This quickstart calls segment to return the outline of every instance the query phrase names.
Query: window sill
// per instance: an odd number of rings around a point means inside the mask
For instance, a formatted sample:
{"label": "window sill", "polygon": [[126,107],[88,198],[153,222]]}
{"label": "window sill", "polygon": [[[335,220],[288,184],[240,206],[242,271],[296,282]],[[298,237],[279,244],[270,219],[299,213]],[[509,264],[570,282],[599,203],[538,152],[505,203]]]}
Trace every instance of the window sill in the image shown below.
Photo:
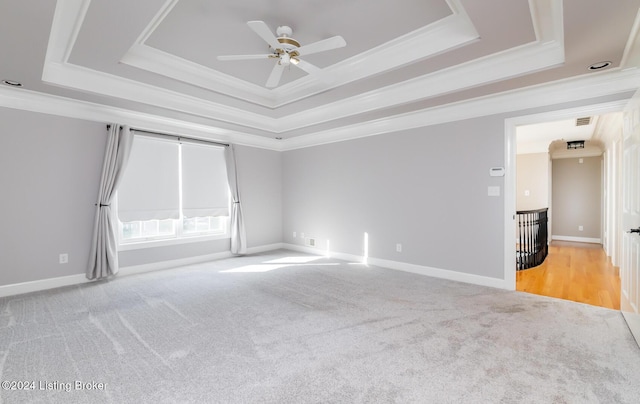
{"label": "window sill", "polygon": [[193,243],[216,240],[229,239],[231,234],[225,232],[224,234],[204,235],[184,236],[180,238],[176,238],[152,240],[148,240],[136,242],[122,243],[119,244],[117,250],[119,251],[126,251],[168,246],[169,246]]}

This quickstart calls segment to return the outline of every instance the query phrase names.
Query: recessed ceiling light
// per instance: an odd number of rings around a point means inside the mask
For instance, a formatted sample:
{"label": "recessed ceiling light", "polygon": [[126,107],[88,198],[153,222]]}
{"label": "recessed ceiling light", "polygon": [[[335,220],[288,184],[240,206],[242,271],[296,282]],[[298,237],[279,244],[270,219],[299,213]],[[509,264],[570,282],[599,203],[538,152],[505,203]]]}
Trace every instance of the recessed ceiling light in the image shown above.
{"label": "recessed ceiling light", "polygon": [[588,69],[591,70],[598,70],[606,68],[610,66],[611,66],[612,62],[608,61],[601,61],[603,62],[598,62],[591,65]]}
{"label": "recessed ceiling light", "polygon": [[3,84],[15,87],[21,87],[23,86],[22,83],[18,82],[19,81],[4,79],[6,80],[2,80],[2,82]]}

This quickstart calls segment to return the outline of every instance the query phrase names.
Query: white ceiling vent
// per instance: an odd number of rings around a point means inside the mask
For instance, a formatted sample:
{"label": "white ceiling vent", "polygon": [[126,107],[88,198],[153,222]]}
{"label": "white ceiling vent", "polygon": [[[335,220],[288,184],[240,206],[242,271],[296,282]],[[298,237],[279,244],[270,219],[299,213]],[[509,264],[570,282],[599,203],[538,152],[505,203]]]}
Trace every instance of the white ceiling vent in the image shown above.
{"label": "white ceiling vent", "polygon": [[590,125],[591,121],[591,117],[582,117],[576,119],[576,126],[585,126]]}

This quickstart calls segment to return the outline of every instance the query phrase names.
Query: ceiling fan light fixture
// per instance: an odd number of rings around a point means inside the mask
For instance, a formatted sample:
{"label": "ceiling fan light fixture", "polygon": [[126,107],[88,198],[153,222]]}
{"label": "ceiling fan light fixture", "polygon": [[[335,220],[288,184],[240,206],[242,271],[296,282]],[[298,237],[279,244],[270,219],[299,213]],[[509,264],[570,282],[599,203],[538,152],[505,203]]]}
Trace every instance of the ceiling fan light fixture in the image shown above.
{"label": "ceiling fan light fixture", "polygon": [[292,61],[290,55],[287,53],[283,53],[280,58],[280,62],[279,63],[284,66],[288,66],[291,62]]}
{"label": "ceiling fan light fixture", "polygon": [[277,87],[284,70],[292,64],[302,70],[309,74],[319,75],[321,69],[303,59],[308,55],[328,51],[346,46],[346,41],[340,36],[336,36],[325,39],[301,46],[299,42],[292,38],[293,30],[288,26],[279,26],[276,31],[276,37],[271,31],[264,21],[247,21],[248,26],[269,45],[270,53],[258,55],[220,55],[216,58],[221,61],[232,61],[269,58],[278,60],[264,85],[268,88]]}

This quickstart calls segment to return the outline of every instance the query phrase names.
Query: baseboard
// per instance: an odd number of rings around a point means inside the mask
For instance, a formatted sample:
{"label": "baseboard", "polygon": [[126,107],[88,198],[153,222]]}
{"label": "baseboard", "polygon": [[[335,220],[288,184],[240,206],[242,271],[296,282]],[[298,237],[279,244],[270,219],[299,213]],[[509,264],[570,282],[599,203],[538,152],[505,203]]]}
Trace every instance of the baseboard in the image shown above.
{"label": "baseboard", "polygon": [[91,281],[86,278],[85,274],[77,274],[73,275],[45,279],[18,283],[0,286],[0,297],[11,296],[57,288],[67,286],[91,282]]}
{"label": "baseboard", "polygon": [[[91,282],[95,282],[86,278],[85,274],[77,274],[72,275],[18,283],[0,286],[0,297],[11,296],[57,288],[67,286],[76,285]],[[172,268],[202,263],[232,257],[233,255],[229,251],[187,258],[125,267],[121,267],[117,276],[119,277]],[[255,254],[283,248],[283,243],[273,244],[247,248],[247,254]]]}
{"label": "baseboard", "polygon": [[256,254],[271,251],[280,249],[284,248],[284,244],[282,243],[275,243],[273,244],[266,245],[260,246],[247,248],[247,254]]}
{"label": "baseboard", "polygon": [[552,235],[551,238],[552,240],[576,242],[602,244],[602,239],[600,238],[596,238],[578,237],[570,236]]}
{"label": "baseboard", "polygon": [[[466,283],[503,289],[509,289],[503,279],[493,278],[425,266],[383,259],[367,257],[367,264],[380,267],[414,273],[426,276]],[[364,257],[350,254],[335,252],[329,252],[319,249],[306,246],[284,243],[283,248],[311,254],[328,256],[346,261],[357,262],[363,262]]]}

